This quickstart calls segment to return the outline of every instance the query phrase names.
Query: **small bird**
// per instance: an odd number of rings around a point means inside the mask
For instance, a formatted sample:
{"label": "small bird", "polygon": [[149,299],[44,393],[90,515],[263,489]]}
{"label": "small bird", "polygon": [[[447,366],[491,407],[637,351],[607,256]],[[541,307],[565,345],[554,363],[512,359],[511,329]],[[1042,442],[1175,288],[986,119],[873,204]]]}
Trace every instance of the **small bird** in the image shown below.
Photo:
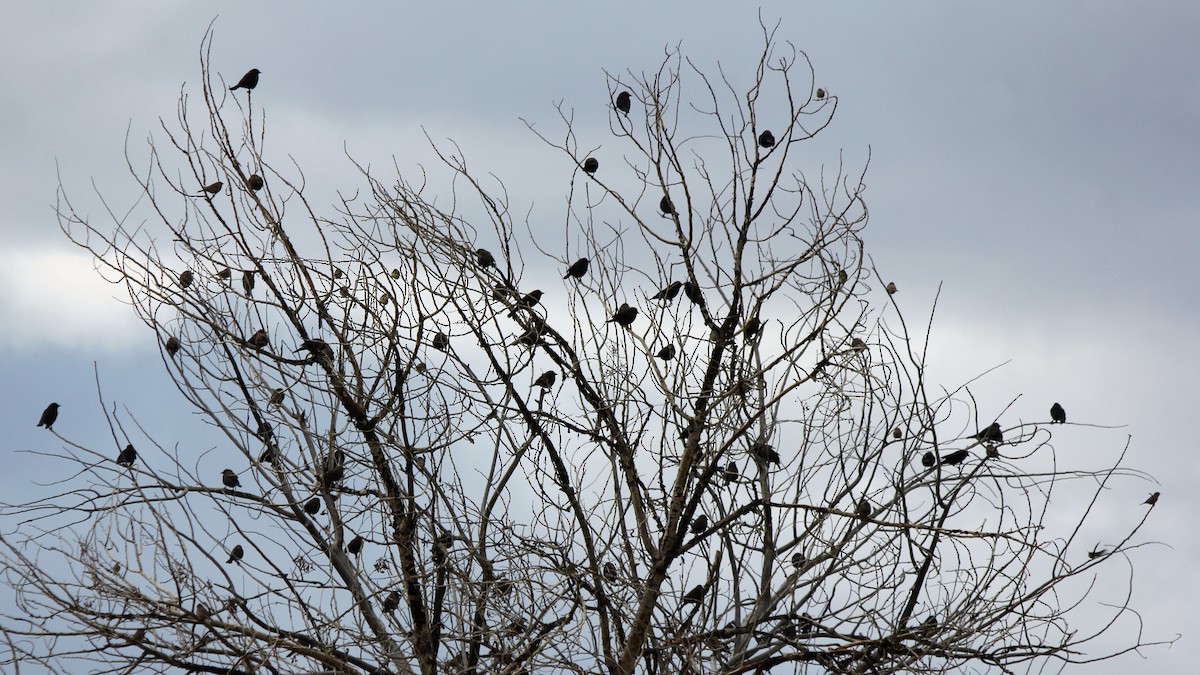
{"label": "small bird", "polygon": [[941,464],[949,466],[957,465],[963,462],[969,455],[969,451],[965,449],[961,449],[944,456],[941,460]]}
{"label": "small bird", "polygon": [[614,564],[610,562],[605,562],[602,567],[602,572],[606,581],[613,583],[618,579],[617,570]]}
{"label": "small bird", "polygon": [[630,112],[631,106],[631,94],[627,91],[622,91],[617,96],[615,100],[615,108],[622,113],[627,114]]}
{"label": "small bird", "polygon": [[583,171],[589,175],[594,175],[598,169],[599,163],[597,159],[590,157],[584,161],[582,167]]}
{"label": "small bird", "polygon": [[873,510],[871,503],[864,497],[858,504],[856,508],[856,514],[864,520],[870,518]]}
{"label": "small bird", "polygon": [[313,497],[304,505],[304,511],[309,515],[316,515],[320,512],[321,504],[321,499],[318,497]]}
{"label": "small bird", "polygon": [[826,91],[822,88],[818,88],[816,91],[816,98],[819,100],[824,99],[826,95]]}
{"label": "small bird", "polygon": [[168,355],[168,356],[173,357],[181,349],[181,343],[175,336],[169,336],[164,344],[164,348]]}
{"label": "small bird", "polygon": [[1066,415],[1065,410],[1059,403],[1055,402],[1051,407],[1050,412],[1052,423],[1066,423]]}
{"label": "small bird", "polygon": [[475,250],[478,266],[482,268],[489,268],[495,266],[495,259],[492,253],[486,249],[482,248]]}
{"label": "small bird", "polygon": [[383,611],[390,613],[395,611],[398,607],[399,603],[399,594],[395,591],[391,591],[385,598],[382,604]]}
{"label": "small bird", "polygon": [[571,264],[567,269],[563,279],[571,278],[580,279],[586,274],[590,262],[588,258],[584,257]]}
{"label": "small bird", "polygon": [[246,295],[251,297],[255,284],[255,272],[252,270],[244,270],[242,277],[242,284]]}
{"label": "small bird", "polygon": [[335,355],[331,346],[323,340],[310,338],[303,340],[299,348],[293,353],[297,353],[304,349],[310,353],[310,357],[307,363],[323,363],[332,367],[335,360]]}
{"label": "small bird", "polygon": [[268,400],[268,404],[272,406],[277,406],[283,403],[285,399],[285,394],[284,389],[274,388],[271,393]]}
{"label": "small bird", "polygon": [[222,471],[222,483],[227,488],[236,488],[241,486],[238,476],[233,470],[227,468]]}
{"label": "small bird", "polygon": [[699,535],[708,529],[709,523],[708,517],[702,513],[692,521],[690,525],[690,532],[695,535]]}
{"label": "small bird", "polygon": [[203,192],[209,195],[214,195],[219,194],[223,187],[223,182],[218,180],[202,188]]}
{"label": "small bird", "polygon": [[1143,503],[1144,504],[1154,506],[1157,502],[1160,496],[1160,492],[1156,491],[1149,496]]}
{"label": "small bird", "polygon": [[769,444],[760,439],[749,447],[748,452],[759,461],[781,465],[781,458],[777,451]]}
{"label": "small bird", "polygon": [[347,544],[347,551],[351,554],[357,556],[359,555],[364,545],[364,541],[362,537],[357,535]]}
{"label": "small bird", "polygon": [[607,322],[614,322],[623,327],[627,327],[633,323],[637,316],[638,312],[637,308],[631,306],[623,302],[619,309],[618,309]]}
{"label": "small bird", "polygon": [[898,440],[902,438],[902,433],[901,428],[897,427],[892,430],[892,438]]}
{"label": "small bird", "polygon": [[230,267],[223,267],[216,275],[218,279],[225,280],[230,280],[232,272]]}
{"label": "small bird", "polygon": [[773,135],[769,130],[765,130],[758,136],[758,144],[764,148],[770,148],[774,146],[776,141]]}
{"label": "small bird", "polygon": [[806,557],[802,552],[795,552],[791,557],[791,563],[796,567],[801,567],[807,562]]}
{"label": "small bird", "polygon": [[674,299],[678,294],[683,285],[683,283],[679,281],[673,281],[653,296],[650,298],[653,300],[661,300],[668,303]]}
{"label": "small bird", "polygon": [[740,478],[740,472],[737,464],[733,462],[729,462],[724,469],[722,473],[722,477],[726,485]]}
{"label": "small bird", "polygon": [[686,297],[695,304],[704,307],[706,302],[701,290],[698,285],[689,281],[683,284],[683,289]]}
{"label": "small bird", "polygon": [[542,290],[534,290],[520,298],[515,305],[512,315],[515,316],[515,310],[523,308],[526,309],[530,309],[539,303],[543,295]]}
{"label": "small bird", "polygon": [[758,334],[761,329],[762,323],[757,315],[750,318],[746,323],[743,329],[743,333],[746,340],[753,340]]}
{"label": "small bird", "polygon": [[666,346],[656,353],[655,357],[666,361],[672,360],[676,354],[676,346],[672,343]]}
{"label": "small bird", "polygon": [[1003,442],[1003,435],[1002,430],[998,422],[993,422],[990,426],[971,437],[986,443],[999,443]]}
{"label": "small bird", "polygon": [[539,345],[545,345],[546,343],[538,329],[534,328],[531,328],[517,338],[516,343],[529,347],[533,347]]}
{"label": "small bird", "polygon": [[268,346],[269,340],[267,332],[263,329],[259,329],[247,340],[248,344],[258,349],[263,349]]}
{"label": "small bird", "polygon": [[131,444],[128,444],[119,454],[116,461],[118,465],[131,468],[137,459],[137,452]]}
{"label": "small bird", "polygon": [[240,561],[244,555],[244,550],[242,545],[239,544],[234,546],[230,553],[227,563],[228,564]]}
{"label": "small bird", "polygon": [[259,425],[255,432],[255,436],[265,443],[269,442],[273,436],[273,430],[272,426],[268,421],[264,420]]}
{"label": "small bird", "polygon": [[681,603],[700,603],[703,599],[707,589],[702,585],[697,585],[682,596]]}
{"label": "small bird", "polygon": [[665,215],[678,215],[675,209],[672,201],[668,195],[664,195],[660,201],[659,207],[661,212]]}
{"label": "small bird", "polygon": [[180,287],[184,289],[188,288],[192,283],[194,279],[194,275],[192,271],[188,270],[184,270],[180,274],[178,279]]}
{"label": "small bird", "polygon": [[261,463],[267,463],[274,464],[278,458],[278,448],[274,443],[268,442],[266,447],[257,460]]}
{"label": "small bird", "polygon": [[248,71],[234,86],[230,87],[231,91],[241,88],[248,90],[253,90],[257,85],[259,80],[260,70],[255,68]]}
{"label": "small bird", "polygon": [[851,349],[856,352],[863,351],[867,349],[867,345],[861,338],[856,337],[851,340]]}
{"label": "small bird", "polygon": [[885,288],[888,295],[893,295],[898,291],[896,284],[893,282],[889,282]]}
{"label": "small bird", "polygon": [[36,427],[44,427],[50,431],[58,416],[59,403],[51,403],[42,413],[38,423]]}
{"label": "small bird", "polygon": [[923,467],[929,468],[934,467],[937,461],[936,457],[933,452],[925,452],[921,458],[921,463]]}
{"label": "small bird", "polygon": [[557,374],[554,370],[543,372],[532,384],[545,390],[550,389],[554,384],[556,380]]}
{"label": "small bird", "polygon": [[1102,557],[1108,554],[1108,552],[1106,549],[1098,548],[1089,552],[1088,555],[1089,559],[1094,559]]}
{"label": "small bird", "polygon": [[445,352],[449,346],[449,340],[448,336],[441,332],[436,333],[431,342],[431,346],[436,350]]}
{"label": "small bird", "polygon": [[265,183],[264,179],[257,174],[253,174],[247,178],[246,185],[251,191],[256,192],[260,190],[264,187]]}

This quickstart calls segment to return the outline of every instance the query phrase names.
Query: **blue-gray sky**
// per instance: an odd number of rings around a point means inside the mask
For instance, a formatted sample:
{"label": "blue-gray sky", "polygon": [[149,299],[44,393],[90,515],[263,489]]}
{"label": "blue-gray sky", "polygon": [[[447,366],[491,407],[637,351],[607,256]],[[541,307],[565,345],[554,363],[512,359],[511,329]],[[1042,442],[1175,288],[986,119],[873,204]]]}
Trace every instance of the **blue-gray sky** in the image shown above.
{"label": "blue-gray sky", "polygon": [[[1185,426],[1196,408],[1190,392],[1200,377],[1200,277],[1194,261],[1200,251],[1200,40],[1200,3],[1180,2],[844,3],[762,2],[762,16],[812,59],[818,83],[839,98],[839,114],[812,151],[814,159],[860,167],[869,155],[867,249],[913,316],[926,316],[942,284],[931,354],[935,374],[949,385],[1008,361],[978,387],[993,402],[1024,394],[1006,418],[1041,420],[1050,401],[1061,400],[1076,421],[1124,427],[1103,435],[1060,433],[1059,452],[1111,452],[1132,434],[1130,464],[1157,477],[1164,495],[1143,538],[1166,543],[1135,555],[1135,606],[1142,610],[1148,639],[1186,634],[1174,647],[1127,656],[1094,672],[1126,672],[1131,666],[1184,673],[1199,659],[1196,565],[1200,547],[1191,515],[1200,512],[1200,465]],[[158,375],[154,336],[140,327],[60,233],[51,209],[59,174],[80,208],[103,221],[91,181],[120,209],[136,194],[124,166],[125,140],[139,159],[160,118],[172,120],[181,85],[197,82],[200,39],[215,16],[212,68],[232,82],[251,66],[264,71],[256,102],[266,108],[274,153],[293,156],[324,195],[360,186],[344,152],[377,166],[433,163],[423,132],[457,141],[473,164],[508,183],[516,211],[562,212],[562,180],[543,180],[540,172],[563,161],[528,131],[519,118],[557,130],[556,101],[599,120],[606,102],[604,72],[653,71],[667,46],[678,44],[702,65],[721,62],[744,75],[761,42],[755,9],[738,2],[359,3],[325,7],[280,2],[28,3],[7,5],[0,31],[0,128],[4,128],[0,157],[0,346],[0,419],[8,433],[9,468],[0,479],[7,502],[37,494],[38,463],[19,449],[51,449],[33,422],[50,399],[64,404],[61,432],[82,439],[100,421],[91,364],[98,361],[106,394],[145,418],[162,434],[192,422]]]}

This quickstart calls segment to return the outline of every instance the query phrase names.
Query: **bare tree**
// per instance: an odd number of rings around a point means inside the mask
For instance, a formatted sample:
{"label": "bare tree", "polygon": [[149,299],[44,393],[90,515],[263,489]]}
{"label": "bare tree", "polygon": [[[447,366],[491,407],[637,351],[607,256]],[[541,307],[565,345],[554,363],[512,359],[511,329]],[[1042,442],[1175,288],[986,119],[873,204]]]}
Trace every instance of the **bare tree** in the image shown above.
{"label": "bare tree", "polygon": [[[532,131],[562,155],[567,198],[559,236],[514,218],[504,186],[469,167],[459,149],[432,143],[454,190],[449,202],[428,196],[429,177],[385,179],[358,165],[364,188],[326,214],[306,198],[303,174],[271,162],[265,116],[252,105],[256,91],[231,91],[209,71],[209,40],[202,49],[202,115],[182,96],[176,124],[165,124],[144,168],[130,162],[146,208],[96,226],[60,192],[59,219],[69,239],[92,253],[103,277],[127,289],[134,309],[161,342],[162,361],[184,398],[223,438],[218,448],[148,438],[132,418],[105,404],[115,446],[93,449],[59,436],[62,450],[47,454],[79,471],[59,494],[5,510],[14,527],[0,548],[18,610],[4,619],[9,665],[36,661],[55,671],[434,673],[933,672],[1025,668],[1102,658],[1150,643],[1127,630],[1128,602],[1104,606],[1108,617],[1097,624],[1091,582],[1111,561],[1126,561],[1149,510],[1121,486],[1137,472],[1055,457],[1049,423],[1002,419],[1003,410],[978,410],[968,385],[946,390],[926,381],[928,329],[914,335],[894,292],[864,257],[863,175],[842,170],[803,174],[802,148],[832,121],[839,99],[818,86],[807,57],[764,27],[762,54],[751,76],[706,71],[670,49],[655,71],[607,77],[608,129],[589,128],[561,106],[561,132]],[[1081,541],[1103,495],[1136,514],[1123,525],[1111,522],[1103,551]],[[1095,653],[1095,639],[1115,633],[1127,646]]]}

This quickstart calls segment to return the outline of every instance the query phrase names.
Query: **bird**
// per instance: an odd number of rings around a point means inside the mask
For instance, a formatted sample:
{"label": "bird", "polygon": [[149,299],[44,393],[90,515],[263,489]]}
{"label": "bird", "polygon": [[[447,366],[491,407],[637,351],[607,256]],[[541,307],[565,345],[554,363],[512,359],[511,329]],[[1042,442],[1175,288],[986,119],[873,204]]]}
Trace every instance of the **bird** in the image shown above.
{"label": "bird", "polygon": [[856,509],[856,513],[861,519],[869,519],[873,511],[871,503],[865,497],[858,502]]}
{"label": "bird", "polygon": [[242,545],[239,544],[234,546],[230,553],[227,564],[240,561],[244,555],[244,550]]}
{"label": "bird", "polygon": [[725,483],[728,484],[736,480],[740,476],[740,472],[738,466],[735,462],[729,462],[724,469],[722,473],[722,477]]}
{"label": "bird", "polygon": [[537,328],[531,328],[517,338],[516,343],[532,348],[537,345],[542,345],[546,344],[540,332]]}
{"label": "bird", "polygon": [[181,343],[175,336],[169,336],[164,344],[164,348],[168,355],[168,356],[173,357],[181,349]]}
{"label": "bird", "polygon": [[896,293],[898,289],[894,282],[889,282],[885,288],[888,295],[892,295]]}
{"label": "bird", "polygon": [[257,85],[259,80],[260,70],[255,68],[248,71],[234,86],[230,87],[230,92],[239,88],[243,88],[247,90],[253,90]]}
{"label": "bird", "polygon": [[448,336],[441,332],[437,332],[431,342],[431,346],[436,350],[445,352],[448,348],[449,344],[449,340]]}
{"label": "bird", "polygon": [[706,304],[704,297],[701,290],[698,285],[689,281],[683,284],[683,289],[686,296],[690,300],[695,304],[704,307]]}
{"label": "bird", "polygon": [[246,296],[251,296],[255,285],[255,272],[252,270],[244,270],[242,277],[242,283]]}
{"label": "bird", "polygon": [[605,562],[602,567],[602,572],[605,580],[614,583],[618,578],[616,566],[610,562]]}
{"label": "bird", "polygon": [[805,555],[801,552],[795,552],[791,557],[791,563],[796,567],[802,567],[806,563],[806,559]]}
{"label": "bird", "polygon": [[137,453],[132,444],[128,444],[125,448],[121,450],[116,460],[117,464],[126,467],[132,467],[137,459]]}
{"label": "bird", "polygon": [[761,329],[762,323],[757,315],[750,318],[746,323],[743,329],[743,333],[746,340],[753,340],[757,335]]}
{"label": "bird", "polygon": [[1065,410],[1059,403],[1055,402],[1051,407],[1050,412],[1052,423],[1066,423],[1066,415]]}
{"label": "bird", "polygon": [[866,343],[861,339],[855,336],[851,341],[851,349],[854,351],[863,351],[867,349]]}
{"label": "bird", "polygon": [[586,274],[590,262],[588,258],[584,257],[571,264],[567,269],[563,279],[571,278],[580,279]]}
{"label": "bird", "polygon": [[495,259],[492,253],[486,249],[480,248],[475,251],[478,266],[486,269],[495,265]]}
{"label": "bird", "polygon": [[391,591],[385,598],[382,604],[382,609],[386,612],[390,613],[395,611],[398,607],[399,603],[399,594],[395,591]]}
{"label": "bird", "polygon": [[347,551],[353,555],[358,556],[363,547],[364,541],[361,536],[356,535],[347,545]]}
{"label": "bird", "polygon": [[933,452],[925,452],[921,458],[921,463],[923,467],[929,468],[934,467],[937,461],[936,457]]}
{"label": "bird", "polygon": [[266,447],[257,460],[261,463],[269,463],[274,464],[278,458],[278,447],[274,443],[268,442]]}
{"label": "bird", "polygon": [[44,427],[50,431],[58,416],[58,410],[60,406],[58,403],[51,403],[42,413],[38,423],[36,427]]}
{"label": "bird", "polygon": [[1143,503],[1144,504],[1154,506],[1157,502],[1160,496],[1160,492],[1156,491],[1149,496]]}
{"label": "bird", "polygon": [[683,603],[700,603],[703,599],[707,589],[702,585],[697,585],[683,595],[681,601]]}
{"label": "bird", "polygon": [[194,279],[194,275],[192,271],[188,270],[184,270],[180,274],[178,279],[180,287],[184,289],[188,288],[192,283]]}
{"label": "bird", "polygon": [[671,281],[667,286],[651,297],[652,300],[661,300],[668,303],[674,299],[678,294],[683,285],[683,283],[679,281]]}
{"label": "bird", "polygon": [[615,103],[616,109],[622,113],[627,114],[630,112],[631,106],[631,94],[627,91],[622,91],[616,96]]}
{"label": "bird", "polygon": [[234,488],[241,487],[240,481],[237,475],[233,470],[227,468],[222,471],[222,482],[225,487],[230,488]]}
{"label": "bird", "polygon": [[819,100],[824,99],[826,95],[826,91],[819,87],[816,91],[816,98]]}
{"label": "bird", "polygon": [[550,389],[554,384],[556,380],[557,374],[554,370],[543,372],[532,384],[545,390]]}
{"label": "bird", "polygon": [[306,350],[311,354],[308,363],[324,363],[332,368],[335,357],[332,347],[327,343],[322,340],[309,338],[302,341],[300,347],[293,353],[298,353],[301,349]]}
{"label": "bird", "polygon": [[638,311],[636,307],[632,307],[626,303],[622,303],[621,307],[612,315],[608,322],[614,322],[623,327],[629,327],[637,317]]}
{"label": "bird", "polygon": [[749,447],[748,452],[759,461],[781,465],[781,458],[777,451],[763,440],[759,440]]}
{"label": "bird", "polygon": [[225,280],[229,280],[231,277],[231,268],[227,267],[223,267],[216,275],[218,279]]}
{"label": "bird", "polygon": [[758,136],[758,144],[764,148],[770,148],[774,146],[776,141],[773,135],[769,130],[765,130]]}
{"label": "bird", "polygon": [[1108,554],[1108,550],[1100,548],[1096,548],[1088,553],[1089,559],[1094,559],[1102,557]]}
{"label": "bird", "polygon": [[214,195],[219,194],[223,187],[223,182],[218,180],[214,182],[203,187],[202,191],[208,195]]}
{"label": "bird", "polygon": [[960,449],[949,454],[941,458],[941,464],[949,466],[957,465],[963,462],[969,455],[969,451],[965,449]]}
{"label": "bird", "polygon": [[304,506],[304,511],[310,515],[316,515],[320,512],[321,502],[320,497],[312,497]]}
{"label": "bird", "polygon": [[265,183],[263,178],[257,174],[253,174],[247,178],[246,185],[251,191],[256,192],[260,190],[264,187]]}
{"label": "bird", "polygon": [[690,525],[690,532],[695,535],[699,535],[708,529],[709,523],[708,517],[702,513],[692,521]]}
{"label": "bird", "polygon": [[583,162],[582,167],[583,171],[589,175],[594,175],[598,169],[599,163],[597,159],[590,157]]}
{"label": "bird", "polygon": [[268,346],[269,340],[267,332],[263,329],[259,329],[247,340],[248,344],[258,349],[262,349]]}
{"label": "bird", "polygon": [[268,400],[268,405],[277,406],[282,404],[285,398],[285,393],[283,389],[277,388],[274,388],[271,393]]}
{"label": "bird", "polygon": [[661,212],[665,215],[677,215],[677,214],[672,201],[668,195],[664,195],[660,201],[659,207]]}
{"label": "bird", "polygon": [[676,353],[676,348],[674,344],[670,343],[655,354],[655,357],[667,361],[673,359]]}
{"label": "bird", "polygon": [[998,443],[1003,442],[1003,435],[1002,430],[998,422],[994,422],[989,426],[971,437],[986,443]]}
{"label": "bird", "polygon": [[902,439],[902,433],[901,428],[897,427],[892,430],[892,437],[897,440]]}
{"label": "bird", "polygon": [[535,290],[523,296],[515,303],[514,308],[510,315],[515,317],[517,309],[530,309],[539,303],[543,295],[542,290]]}

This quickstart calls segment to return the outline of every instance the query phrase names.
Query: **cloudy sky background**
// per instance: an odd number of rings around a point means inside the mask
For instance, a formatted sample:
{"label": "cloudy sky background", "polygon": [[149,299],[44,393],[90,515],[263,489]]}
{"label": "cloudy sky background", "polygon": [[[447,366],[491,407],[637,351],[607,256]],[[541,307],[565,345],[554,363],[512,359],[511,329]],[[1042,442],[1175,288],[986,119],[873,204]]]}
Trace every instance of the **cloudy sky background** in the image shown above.
{"label": "cloudy sky background", "polygon": [[[1044,421],[1049,402],[1062,400],[1073,420],[1120,429],[1064,428],[1055,443],[1060,453],[1117,453],[1132,435],[1128,462],[1163,484],[1123,484],[1113,503],[1134,505],[1155,489],[1165,494],[1141,539],[1165,543],[1135,553],[1135,607],[1143,613],[1146,640],[1185,635],[1175,646],[1124,657],[1091,672],[1189,671],[1200,658],[1197,561],[1200,463],[1190,427],[1200,373],[1200,274],[1196,270],[1200,207],[1200,4],[1182,1],[1153,3],[1043,2],[991,3],[761,3],[765,20],[783,20],[778,36],[808,52],[821,85],[839,98],[838,116],[810,151],[812,160],[861,167],[869,157],[867,249],[912,317],[926,317],[941,286],[931,354],[936,381],[952,385],[1002,363],[975,391],[994,409],[1023,394],[1002,421]],[[734,2],[456,3],[353,4],[353,12],[284,3],[75,3],[8,4],[0,28],[0,139],[0,407],[8,464],[0,479],[5,503],[43,494],[44,465],[20,450],[54,450],[56,442],[32,424],[51,399],[64,404],[58,430],[70,439],[102,442],[104,430],[91,370],[97,362],[107,399],[127,407],[164,439],[195,426],[161,374],[155,341],[61,234],[51,208],[60,176],[77,208],[104,222],[93,182],[117,210],[128,208],[137,192],[125,169],[126,133],[136,160],[162,118],[171,122],[183,82],[196,89],[200,39],[215,16],[212,68],[231,83],[252,66],[264,72],[254,103],[266,109],[276,166],[291,154],[321,196],[361,186],[344,152],[379,167],[435,162],[422,133],[458,142],[473,165],[506,181],[516,213],[562,214],[564,159],[528,132],[520,118],[557,132],[556,101],[574,108],[583,124],[604,124],[605,72],[652,71],[674,43],[703,66],[721,61],[745,84],[761,42],[755,9]]]}

